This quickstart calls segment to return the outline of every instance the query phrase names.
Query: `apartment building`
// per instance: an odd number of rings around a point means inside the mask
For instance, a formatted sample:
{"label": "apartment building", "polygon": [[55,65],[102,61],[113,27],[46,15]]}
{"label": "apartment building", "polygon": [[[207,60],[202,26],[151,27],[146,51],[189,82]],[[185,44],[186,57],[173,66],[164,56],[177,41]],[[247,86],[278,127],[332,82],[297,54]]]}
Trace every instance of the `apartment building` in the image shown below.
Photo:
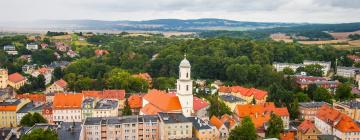
{"label": "apartment building", "polygon": [[163,113],[161,112],[157,115],[159,115],[160,123],[160,138],[161,140],[170,139],[168,140],[177,139],[188,139],[192,138],[192,130],[193,126],[191,121],[186,118],[182,113]]}
{"label": "apartment building", "polygon": [[299,117],[302,119],[307,120],[314,121],[314,120],[316,113],[323,104],[328,104],[325,102],[302,102],[300,103],[299,104]]}

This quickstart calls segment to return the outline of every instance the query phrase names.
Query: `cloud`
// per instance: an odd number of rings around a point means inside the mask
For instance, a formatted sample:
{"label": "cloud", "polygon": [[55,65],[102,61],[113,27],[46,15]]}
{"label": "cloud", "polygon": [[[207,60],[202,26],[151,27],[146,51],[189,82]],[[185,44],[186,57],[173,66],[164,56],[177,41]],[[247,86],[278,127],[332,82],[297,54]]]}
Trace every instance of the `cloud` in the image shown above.
{"label": "cloud", "polygon": [[360,0],[0,0],[0,21],[23,21],[43,19],[88,19],[111,20],[139,20],[163,18],[179,18],[183,19],[196,18],[224,18],[245,21],[264,21],[287,22],[355,22],[360,20]]}

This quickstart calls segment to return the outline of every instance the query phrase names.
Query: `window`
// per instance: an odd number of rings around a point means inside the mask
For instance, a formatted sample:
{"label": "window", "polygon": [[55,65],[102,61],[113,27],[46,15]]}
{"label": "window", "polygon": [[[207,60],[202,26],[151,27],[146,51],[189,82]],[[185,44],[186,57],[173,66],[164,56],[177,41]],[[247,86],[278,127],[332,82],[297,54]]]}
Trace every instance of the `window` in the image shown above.
{"label": "window", "polygon": [[186,78],[190,77],[189,76],[187,72],[186,74]]}
{"label": "window", "polygon": [[186,89],[188,92],[189,88],[189,85],[186,85]]}

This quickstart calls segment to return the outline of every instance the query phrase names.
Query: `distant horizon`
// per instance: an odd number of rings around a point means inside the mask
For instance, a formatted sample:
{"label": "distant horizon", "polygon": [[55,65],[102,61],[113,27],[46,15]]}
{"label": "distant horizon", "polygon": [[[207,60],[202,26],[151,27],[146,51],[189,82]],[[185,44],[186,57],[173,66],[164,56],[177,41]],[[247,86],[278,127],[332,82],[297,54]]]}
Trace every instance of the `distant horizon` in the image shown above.
{"label": "distant horizon", "polygon": [[302,23],[350,23],[360,21],[360,0],[274,0],[270,1],[266,0],[231,0],[227,1],[217,0],[155,0],[151,1],[145,0],[57,0],[10,0],[2,0],[0,4],[3,8],[0,8],[0,22],[26,22],[34,20],[69,20],[84,19],[110,21],[125,20],[136,21],[158,19],[186,19],[213,18],[235,20],[240,21],[263,22]]}

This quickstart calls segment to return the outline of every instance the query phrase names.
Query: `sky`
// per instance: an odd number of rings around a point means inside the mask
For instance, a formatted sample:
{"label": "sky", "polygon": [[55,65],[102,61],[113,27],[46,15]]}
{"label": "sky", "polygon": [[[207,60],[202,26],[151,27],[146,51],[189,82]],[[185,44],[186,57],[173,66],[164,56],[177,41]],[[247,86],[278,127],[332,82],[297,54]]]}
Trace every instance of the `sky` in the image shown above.
{"label": "sky", "polygon": [[300,22],[325,23],[360,22],[360,0],[0,0],[0,22],[17,21],[50,20],[90,19],[97,20],[142,20],[170,18],[185,19],[208,18],[218,18],[242,21],[275,22]]}

